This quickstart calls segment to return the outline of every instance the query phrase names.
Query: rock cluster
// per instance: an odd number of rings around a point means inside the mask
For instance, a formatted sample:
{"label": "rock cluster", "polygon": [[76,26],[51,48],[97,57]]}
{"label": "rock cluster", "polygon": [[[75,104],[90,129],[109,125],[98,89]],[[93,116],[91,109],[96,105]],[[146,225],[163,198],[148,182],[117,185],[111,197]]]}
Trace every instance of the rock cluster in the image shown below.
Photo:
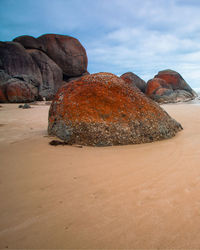
{"label": "rock cluster", "polygon": [[63,79],[67,80],[73,77],[79,77],[85,74],[88,74],[87,69],[87,55],[85,49],[78,40],[72,37],[68,36],[52,34],[47,34],[36,38],[29,36],[21,36],[16,38],[11,42],[0,42],[0,102],[29,102],[40,99],[44,97],[48,100],[53,98],[58,89],[64,84]]}
{"label": "rock cluster", "polygon": [[135,87],[127,84],[120,78],[110,73],[98,73],[84,76],[80,79],[71,82],[61,87],[58,91],[50,107],[49,116],[48,133],[58,137],[68,144],[75,144],[97,146],[121,145],[150,142],[170,138],[175,135],[178,131],[182,129],[181,125],[173,119],[157,104],[146,96],[139,90]]}
{"label": "rock cluster", "polygon": [[178,72],[171,70],[164,70],[159,72],[158,73],[158,74],[152,79],[147,82],[147,84],[145,92],[147,96],[160,103],[171,103],[188,101],[193,99],[198,96],[186,82]]}
{"label": "rock cluster", "polygon": [[[0,42],[0,102],[23,102],[25,103],[43,99],[49,100],[53,100],[49,113],[48,134],[54,135],[63,140],[62,145],[67,144],[74,144],[96,146],[104,146],[143,143],[156,141],[173,137],[176,133],[182,129],[181,125],[169,116],[156,102],[163,103],[183,101],[187,101],[196,97],[196,94],[185,81],[179,73],[171,70],[160,71],[154,78],[146,82],[132,72],[128,72],[118,77],[110,73],[103,73],[89,74],[87,70],[87,55],[85,49],[78,40],[72,37],[68,36],[52,34],[47,34],[36,38],[29,36],[21,36],[16,38],[11,42]],[[53,141],[51,145],[58,145],[57,141]],[[28,108],[27,104],[20,108]]]}

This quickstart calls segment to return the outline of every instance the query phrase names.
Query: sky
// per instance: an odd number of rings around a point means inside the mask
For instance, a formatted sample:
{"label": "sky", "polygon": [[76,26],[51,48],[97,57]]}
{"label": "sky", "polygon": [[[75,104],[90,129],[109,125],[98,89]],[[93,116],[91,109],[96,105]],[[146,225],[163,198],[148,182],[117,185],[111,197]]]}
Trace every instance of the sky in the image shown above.
{"label": "sky", "polygon": [[88,70],[90,73],[103,72],[109,72],[119,75],[130,71],[136,74],[146,81],[154,77],[158,71],[166,69],[172,69],[179,72],[192,88],[200,88],[200,0],[0,0],[0,41],[9,41],[20,35],[29,35],[37,37],[43,34],[50,33],[60,34],[72,36],[78,39],[85,48],[88,56]]}

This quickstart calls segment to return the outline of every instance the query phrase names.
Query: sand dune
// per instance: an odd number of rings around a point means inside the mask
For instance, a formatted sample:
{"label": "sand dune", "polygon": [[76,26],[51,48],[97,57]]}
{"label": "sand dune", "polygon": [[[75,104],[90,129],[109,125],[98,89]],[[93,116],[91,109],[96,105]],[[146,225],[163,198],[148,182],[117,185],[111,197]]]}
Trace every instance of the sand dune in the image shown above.
{"label": "sand dune", "polygon": [[36,105],[31,109],[18,109],[16,104],[3,104],[0,113],[0,248],[18,248],[22,249],[39,248],[68,248],[79,249],[84,248],[97,249],[170,248],[200,248],[200,125],[200,106],[191,104],[163,105],[164,109],[173,117],[182,124],[184,130],[180,132],[172,139],[146,144],[100,148],[86,147],[80,148],[73,146],[50,146],[46,131],[49,106],[42,105]]}

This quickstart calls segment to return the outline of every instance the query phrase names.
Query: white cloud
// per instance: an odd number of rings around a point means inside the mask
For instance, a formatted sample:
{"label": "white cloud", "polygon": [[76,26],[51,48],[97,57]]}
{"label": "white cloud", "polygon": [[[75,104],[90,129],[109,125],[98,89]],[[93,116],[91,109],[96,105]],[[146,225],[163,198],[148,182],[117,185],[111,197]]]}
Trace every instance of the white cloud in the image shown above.
{"label": "white cloud", "polygon": [[[133,18],[129,17],[129,25],[120,24],[118,28],[113,29],[96,42],[92,43],[88,50],[89,60],[93,60],[100,69],[108,68],[106,70],[118,74],[130,71],[137,73],[146,80],[152,78],[158,71],[166,68],[170,68],[179,71],[187,80],[190,85],[196,87],[200,86],[200,74],[198,68],[200,64],[200,45],[199,41],[200,35],[200,23],[199,12],[200,8],[196,6],[187,6],[183,5],[179,6],[175,1],[138,1],[137,9]],[[123,12],[125,8],[128,16],[134,12],[131,8],[132,1],[125,0],[124,4],[126,8],[122,6],[122,3],[118,2]],[[143,22],[139,22],[142,18]],[[159,2],[160,4],[153,5]]]}

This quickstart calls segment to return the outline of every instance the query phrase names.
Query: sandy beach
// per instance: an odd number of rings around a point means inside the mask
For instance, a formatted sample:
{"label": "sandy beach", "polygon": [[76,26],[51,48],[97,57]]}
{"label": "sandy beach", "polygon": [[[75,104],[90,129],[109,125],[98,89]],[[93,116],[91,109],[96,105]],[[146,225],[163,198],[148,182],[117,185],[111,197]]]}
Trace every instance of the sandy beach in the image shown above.
{"label": "sandy beach", "polygon": [[183,126],[184,130],[180,132],[172,139],[146,144],[97,148],[97,147],[57,146],[50,146],[49,142],[53,139],[47,136],[48,111],[49,106],[39,102],[39,105],[32,105],[32,109],[19,109],[17,104],[1,104],[0,115],[0,248],[25,249],[117,249],[158,249],[181,248],[189,249],[200,248],[200,127],[200,105],[191,104],[161,105],[165,110]]}

